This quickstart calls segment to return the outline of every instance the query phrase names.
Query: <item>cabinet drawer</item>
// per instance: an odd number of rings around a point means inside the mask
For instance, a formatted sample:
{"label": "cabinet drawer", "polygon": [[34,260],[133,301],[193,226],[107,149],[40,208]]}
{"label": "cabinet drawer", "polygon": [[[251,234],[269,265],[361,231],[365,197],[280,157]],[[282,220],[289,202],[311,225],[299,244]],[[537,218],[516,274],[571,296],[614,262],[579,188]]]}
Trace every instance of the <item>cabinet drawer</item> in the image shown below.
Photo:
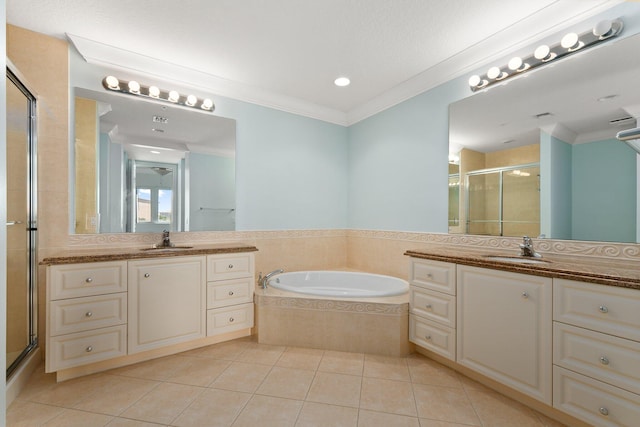
{"label": "cabinet drawer", "polygon": [[425,318],[442,324],[449,327],[455,328],[456,318],[456,297],[438,292],[431,291],[418,287],[410,286],[410,303],[411,313],[419,315]]}
{"label": "cabinet drawer", "polygon": [[207,309],[253,302],[253,277],[247,278],[215,282],[209,282],[207,286]]}
{"label": "cabinet drawer", "polygon": [[451,263],[424,260],[412,258],[410,265],[410,284],[445,293],[452,295],[456,295],[456,265]]}
{"label": "cabinet drawer", "polygon": [[127,338],[126,333],[127,328],[126,325],[117,326],[90,331],[71,334],[55,337],[51,337],[47,346],[47,366],[46,371],[50,372],[96,362],[127,354],[126,345]]}
{"label": "cabinet drawer", "polygon": [[47,282],[49,299],[54,300],[61,299],[121,292],[127,291],[127,261],[119,261],[115,262],[57,265],[48,267],[48,275]]}
{"label": "cabinet drawer", "polygon": [[119,293],[90,297],[86,297],[52,301],[49,307],[49,326],[50,328],[49,335],[54,336],[100,328],[122,324],[127,322],[127,293]]}
{"label": "cabinet drawer", "polygon": [[554,279],[554,320],[633,340],[640,341],[640,294],[638,290],[559,279]]}
{"label": "cabinet drawer", "polygon": [[553,379],[554,383],[553,406],[594,426],[637,426],[640,419],[640,396],[559,367],[554,366]]}
{"label": "cabinet drawer", "polygon": [[242,254],[219,255],[213,255],[207,256],[207,280],[210,281],[224,280],[247,277],[253,277],[254,273],[254,256],[250,253],[240,253]]}
{"label": "cabinet drawer", "polygon": [[410,341],[424,348],[434,352],[455,361],[456,353],[456,339],[455,330],[430,321],[412,314],[410,315],[409,334]]}
{"label": "cabinet drawer", "polygon": [[554,363],[563,367],[589,376],[632,392],[640,394],[640,343],[559,323],[554,321]]}
{"label": "cabinet drawer", "polygon": [[243,329],[253,327],[254,319],[254,308],[253,303],[248,303],[229,307],[207,310],[207,336],[211,336]]}

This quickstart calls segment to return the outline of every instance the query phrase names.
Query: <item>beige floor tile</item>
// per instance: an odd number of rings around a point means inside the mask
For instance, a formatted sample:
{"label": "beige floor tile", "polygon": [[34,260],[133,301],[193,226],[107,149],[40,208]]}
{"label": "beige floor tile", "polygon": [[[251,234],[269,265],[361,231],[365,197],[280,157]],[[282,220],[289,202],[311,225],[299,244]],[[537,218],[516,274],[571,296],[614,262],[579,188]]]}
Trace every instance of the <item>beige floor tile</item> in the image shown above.
{"label": "beige floor tile", "polygon": [[232,427],[281,427],[294,426],[299,413],[303,405],[303,401],[292,400],[266,396],[254,395],[242,411],[234,423]]}
{"label": "beige floor tile", "polygon": [[121,414],[121,417],[130,418],[139,420],[164,424],[168,424],[174,419],[196,399],[205,389],[197,387],[178,384],[166,383],[162,383]]}
{"label": "beige floor tile", "polygon": [[231,363],[231,361],[225,360],[220,360],[204,358],[182,356],[177,359],[182,362],[165,381],[183,384],[203,387],[208,385],[216,379]]}
{"label": "beige floor tile", "polygon": [[315,375],[315,371],[299,369],[291,369],[274,366],[271,370],[257,390],[257,394],[267,395],[277,397],[301,400],[305,399]]}
{"label": "beige floor tile", "polygon": [[31,376],[28,380],[26,385],[17,398],[24,400],[31,400],[32,397],[42,392],[49,390],[56,385],[56,374],[52,373],[47,375],[44,371],[44,366],[40,366]]}
{"label": "beige floor tile", "polygon": [[276,366],[299,369],[317,370],[324,353],[323,350],[292,347],[288,347],[283,353],[276,363]]}
{"label": "beige floor tile", "polygon": [[174,355],[143,362],[132,365],[119,368],[108,371],[109,374],[126,376],[143,379],[163,381],[170,377],[180,366],[182,362],[180,357]]}
{"label": "beige floor tile", "polygon": [[414,394],[419,417],[424,418],[463,424],[477,425],[481,425],[472,405],[464,390],[460,389],[419,384],[413,384]]}
{"label": "beige floor tile", "polygon": [[464,424],[453,423],[442,421],[441,421],[422,418],[420,420],[420,427],[468,427],[468,425]]}
{"label": "beige floor tile", "polygon": [[418,419],[414,417],[370,411],[361,409],[359,412],[358,427],[421,427]]}
{"label": "beige floor tile", "polygon": [[411,383],[408,382],[364,377],[362,380],[362,389],[360,401],[360,408],[381,412],[417,417],[417,413],[415,400]]}
{"label": "beige floor tile", "polygon": [[6,418],[7,426],[18,427],[26,427],[39,426],[52,419],[65,410],[63,408],[41,404],[20,400],[16,400],[8,407]]}
{"label": "beige floor tile", "polygon": [[278,360],[284,351],[286,347],[254,343],[249,343],[248,347],[238,356],[236,360],[242,362],[269,365],[273,366]]}
{"label": "beige floor tile", "polygon": [[203,357],[227,360],[235,360],[249,347],[250,343],[249,341],[239,340],[234,340],[209,346],[183,353],[185,355],[194,355],[199,357]]}
{"label": "beige floor tile", "polygon": [[114,418],[107,415],[81,411],[70,409],[65,409],[62,413],[46,423],[42,424],[43,427],[102,427],[107,425]]}
{"label": "beige floor tile", "polygon": [[171,424],[180,427],[226,427],[231,426],[234,421],[245,406],[252,396],[251,394],[225,390],[211,389],[207,389]]}
{"label": "beige floor tile", "polygon": [[119,376],[108,376],[108,381],[102,388],[87,396],[71,406],[75,409],[109,415],[118,415],[120,414],[154,388],[160,384],[160,382]]}
{"label": "beige floor tile", "polygon": [[99,390],[107,384],[109,376],[102,374],[96,374],[54,384],[52,387],[47,388],[36,394],[30,397],[30,401],[58,406],[68,407],[69,408],[87,396]]}
{"label": "beige floor tile", "polygon": [[425,357],[424,356],[407,358],[408,369],[409,369],[411,380],[414,383],[435,385],[451,387],[462,388],[462,384],[457,373],[453,370]]}
{"label": "beige floor tile", "polygon": [[296,427],[356,427],[358,422],[358,409],[340,406],[331,405],[309,402],[305,402],[297,420]]}
{"label": "beige floor tile", "polygon": [[393,380],[410,381],[410,377],[406,359],[404,358],[370,355],[365,355],[363,376]]}
{"label": "beige floor tile", "polygon": [[307,401],[345,406],[354,407],[358,408],[359,404],[362,378],[358,376],[321,372],[317,372],[307,396]]}
{"label": "beige floor tile", "polygon": [[209,387],[234,391],[253,393],[260,385],[271,369],[271,366],[250,363],[232,362],[230,366],[217,377],[209,386]]}
{"label": "beige floor tile", "polygon": [[135,420],[123,418],[114,418],[106,427],[162,427],[162,425],[160,424],[144,422],[144,421]]}
{"label": "beige floor tile", "polygon": [[536,415],[539,419],[544,427],[566,427],[565,424],[559,422],[550,418],[543,414],[536,411]]}
{"label": "beige floor tile", "polygon": [[500,427],[498,426],[508,427],[516,425],[519,427],[543,427],[542,423],[533,410],[521,404],[498,393],[491,391],[468,390],[467,393],[481,421],[483,426]]}
{"label": "beige floor tile", "polygon": [[361,353],[353,353],[333,351],[325,351],[319,366],[318,371],[354,375],[362,375],[364,363],[364,355]]}

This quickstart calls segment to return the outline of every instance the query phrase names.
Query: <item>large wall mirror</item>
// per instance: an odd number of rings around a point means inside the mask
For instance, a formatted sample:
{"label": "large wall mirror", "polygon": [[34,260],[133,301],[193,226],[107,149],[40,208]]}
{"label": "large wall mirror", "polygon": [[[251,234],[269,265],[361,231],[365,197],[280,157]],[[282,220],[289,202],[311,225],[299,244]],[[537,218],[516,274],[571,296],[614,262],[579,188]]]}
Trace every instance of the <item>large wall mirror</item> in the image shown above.
{"label": "large wall mirror", "polygon": [[543,236],[549,238],[616,242],[636,242],[638,223],[637,153],[626,144],[615,139],[617,131],[635,127],[640,110],[640,85],[637,80],[640,66],[640,34],[623,39],[614,40],[530,72],[520,77],[477,93],[450,105],[449,232],[454,233],[512,236]]}
{"label": "large wall mirror", "polygon": [[182,231],[219,231],[235,229],[235,146],[236,125],[235,120],[219,117],[210,113],[148,101],[130,96],[74,88],[74,150],[73,198],[74,232],[78,234],[95,233]]}

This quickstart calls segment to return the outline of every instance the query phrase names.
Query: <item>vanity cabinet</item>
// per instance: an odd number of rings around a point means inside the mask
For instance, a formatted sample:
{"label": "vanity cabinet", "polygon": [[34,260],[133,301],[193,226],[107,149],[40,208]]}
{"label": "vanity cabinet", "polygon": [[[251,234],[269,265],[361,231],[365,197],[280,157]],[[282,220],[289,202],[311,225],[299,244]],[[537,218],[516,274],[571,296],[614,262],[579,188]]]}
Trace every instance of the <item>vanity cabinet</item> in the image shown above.
{"label": "vanity cabinet", "polygon": [[552,280],[548,278],[462,265],[457,266],[457,278],[458,308],[457,315],[457,362],[549,405],[552,401],[552,319],[551,315],[552,299]]}
{"label": "vanity cabinet", "polygon": [[640,293],[636,290],[554,278],[554,306],[553,315],[554,345],[553,349],[554,377],[553,406],[593,425],[622,426],[636,425],[640,417],[640,309]]}
{"label": "vanity cabinet", "polygon": [[206,332],[205,308],[206,304],[206,256],[189,256],[185,257],[137,260],[128,262],[129,292],[129,325],[128,346],[130,354],[204,337]]}
{"label": "vanity cabinet", "polygon": [[46,372],[52,372],[76,366],[97,362],[127,354],[127,261],[59,265],[51,266],[47,269],[46,343],[47,353],[45,364]]}
{"label": "vanity cabinet", "polygon": [[409,337],[410,341],[451,360],[456,359],[456,264],[418,259],[412,259],[410,266],[410,293],[409,297],[410,301]]}

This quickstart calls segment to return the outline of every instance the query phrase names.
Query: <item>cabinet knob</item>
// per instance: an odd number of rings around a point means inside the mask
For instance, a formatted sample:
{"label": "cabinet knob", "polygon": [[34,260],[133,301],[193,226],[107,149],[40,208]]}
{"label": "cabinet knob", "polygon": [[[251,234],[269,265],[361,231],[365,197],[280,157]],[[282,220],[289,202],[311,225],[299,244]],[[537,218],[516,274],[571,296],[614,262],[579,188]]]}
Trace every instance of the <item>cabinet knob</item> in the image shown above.
{"label": "cabinet knob", "polygon": [[92,346],[88,346],[85,350],[87,352],[91,352],[93,351],[93,347]]}
{"label": "cabinet knob", "polygon": [[431,304],[427,304],[426,303],[425,308],[430,309],[432,308],[432,305]]}
{"label": "cabinet knob", "polygon": [[149,273],[145,273],[144,276],[146,278],[150,277],[150,274]]}
{"label": "cabinet knob", "polygon": [[90,311],[89,311],[85,313],[85,316],[88,318],[92,317],[93,313]]}
{"label": "cabinet knob", "polygon": [[432,273],[428,273],[427,276],[427,278],[432,279],[433,279],[433,275]]}
{"label": "cabinet knob", "polygon": [[234,322],[235,319],[232,317],[230,317],[229,320],[229,322]]}
{"label": "cabinet knob", "polygon": [[606,365],[610,364],[609,363],[609,359],[605,356],[601,356],[599,360],[600,360],[601,364]]}
{"label": "cabinet knob", "polygon": [[231,296],[235,295],[234,294],[234,292],[233,291],[229,291],[228,295]]}
{"label": "cabinet knob", "polygon": [[426,340],[431,340],[431,335],[428,335],[426,336],[425,337]]}
{"label": "cabinet knob", "polygon": [[529,298],[529,294],[525,291],[526,292],[522,292],[521,296],[523,297],[521,298],[527,299]]}
{"label": "cabinet knob", "polygon": [[228,267],[229,269],[233,269],[234,267],[234,265],[233,264],[229,264]]}
{"label": "cabinet knob", "polygon": [[602,313],[608,313],[608,308],[606,306],[602,305],[600,306],[599,306],[598,310]]}
{"label": "cabinet knob", "polygon": [[91,277],[89,277],[85,279],[86,284],[87,283],[91,283],[93,282],[93,278]]}
{"label": "cabinet knob", "polygon": [[599,411],[602,415],[607,416],[609,415],[609,412],[607,408],[605,407],[601,407],[600,406]]}

